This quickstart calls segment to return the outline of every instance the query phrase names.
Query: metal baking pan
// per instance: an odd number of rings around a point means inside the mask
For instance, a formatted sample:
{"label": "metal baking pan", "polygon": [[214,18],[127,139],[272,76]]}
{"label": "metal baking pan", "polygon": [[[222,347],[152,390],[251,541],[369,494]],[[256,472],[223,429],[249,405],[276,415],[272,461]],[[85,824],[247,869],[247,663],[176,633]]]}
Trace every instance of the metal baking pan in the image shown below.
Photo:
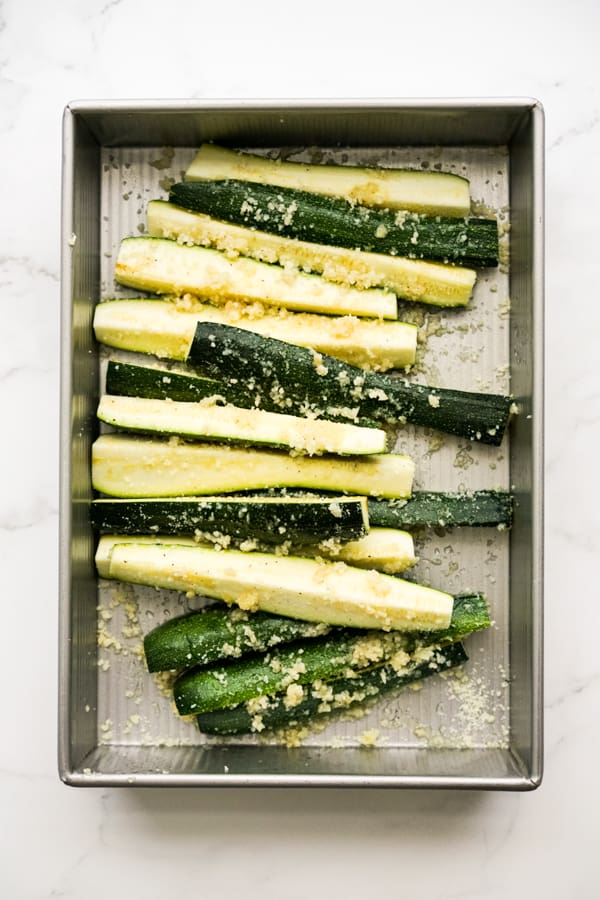
{"label": "metal baking pan", "polygon": [[[63,142],[59,769],[62,780],[73,785],[238,786],[242,785],[427,787],[529,790],[541,783],[542,762],[543,227],[543,111],[533,99],[461,100],[432,99],[355,102],[74,102],[65,109]],[[510,233],[510,266],[480,276],[471,309],[458,311],[408,311],[427,338],[416,378],[463,389],[510,389],[520,409],[500,450],[403,430],[396,446],[416,456],[419,485],[440,489],[504,486],[513,489],[517,503],[512,531],[461,529],[421,537],[418,578],[449,590],[485,589],[492,604],[494,627],[469,639],[464,680],[431,679],[421,692],[407,691],[357,718],[345,718],[284,745],[272,738],[206,739],[190,723],[180,722],[137,654],[141,633],[185,606],[185,598],[170,592],[99,583],[94,568],[95,539],[89,522],[91,445],[99,430],[94,414],[101,389],[104,352],[93,340],[92,313],[99,300],[124,294],[111,279],[118,240],[142,227],[145,203],[178,179],[200,143],[207,140],[296,158],[444,168],[468,176],[477,203],[499,212],[505,243]]]}

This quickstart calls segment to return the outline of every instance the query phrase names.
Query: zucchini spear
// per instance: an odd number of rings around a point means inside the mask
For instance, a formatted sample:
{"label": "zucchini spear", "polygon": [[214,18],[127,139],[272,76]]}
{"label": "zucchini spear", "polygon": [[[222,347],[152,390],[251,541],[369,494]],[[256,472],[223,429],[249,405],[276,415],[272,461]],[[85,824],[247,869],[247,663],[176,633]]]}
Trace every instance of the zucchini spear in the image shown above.
{"label": "zucchini spear", "polygon": [[240,540],[254,540],[262,544],[280,545],[289,542],[295,545],[317,544],[323,540],[352,541],[367,534],[369,527],[366,498],[341,496],[321,497],[316,495],[301,497],[276,496],[232,497],[226,495],[217,497],[145,498],[131,500],[114,498],[93,500],[91,508],[91,523],[101,534],[138,535],[214,535],[215,539],[227,537]]}
{"label": "zucchini spear", "polygon": [[294,727],[315,716],[346,709],[355,704],[375,699],[380,695],[460,665],[467,661],[468,657],[461,643],[454,643],[433,652],[429,658],[410,659],[402,668],[389,664],[358,673],[352,678],[343,677],[327,682],[318,681],[299,687],[300,692],[293,696],[293,706],[286,694],[277,694],[248,701],[235,707],[216,710],[198,715],[197,720],[199,728],[204,733],[218,735],[253,733],[276,728]]}
{"label": "zucchini spear", "polygon": [[327,198],[306,191],[269,185],[252,184],[242,180],[224,180],[174,184],[170,191],[169,200],[178,206],[238,225],[297,240],[392,256],[454,263],[473,268],[496,266],[498,262],[498,227],[494,219],[429,216],[404,210],[400,212],[370,208],[343,199]]}
{"label": "zucchini spear", "polygon": [[410,496],[415,465],[410,458],[401,454],[377,454],[358,457],[295,457],[277,451],[249,449],[223,444],[185,443],[135,437],[123,434],[99,435],[92,447],[92,479],[94,488],[104,494],[125,498],[164,497],[195,495],[210,495],[227,492],[285,487],[324,490],[374,496],[401,498]]}
{"label": "zucchini spear", "polygon": [[[412,535],[402,530],[382,528],[372,528],[369,533],[355,540],[341,542],[335,538],[325,538],[318,544],[316,531],[310,543],[299,545],[288,537],[286,551],[293,545],[296,554],[302,558],[318,558],[378,571],[392,576],[401,573],[417,563]],[[109,577],[112,548],[117,544],[159,544],[165,546],[203,547],[220,550],[224,547],[250,552],[278,552],[269,542],[260,543],[255,535],[243,541],[218,532],[195,532],[194,537],[186,536],[176,529],[163,535],[154,532],[141,534],[138,530],[132,533],[104,534],[96,555],[96,565],[100,577]],[[127,525],[131,520],[126,514],[122,517]],[[112,501],[94,501],[98,503],[112,503]],[[127,505],[128,501],[115,501]],[[175,514],[168,516],[171,522]],[[294,532],[291,526],[287,533]],[[133,507],[138,504],[134,500]]]}
{"label": "zucchini spear", "polygon": [[500,445],[510,416],[512,399],[507,396],[469,392],[425,386],[375,373],[369,373],[308,349],[225,325],[198,323],[187,361],[207,375],[233,385],[245,384],[250,391],[279,400],[282,409],[323,416],[345,416],[354,421],[363,419],[391,423],[410,422],[492,445]]}
{"label": "zucchini spear", "polygon": [[281,267],[244,257],[229,258],[225,253],[210,248],[184,245],[172,240],[149,237],[131,237],[122,239],[115,268],[115,278],[120,284],[161,294],[182,295],[188,293],[222,302],[230,300],[245,300],[293,310],[334,315],[352,315],[397,320],[397,303],[395,293],[378,288],[360,289],[327,281],[320,276],[297,271],[288,272]]}
{"label": "zucchini spear", "polygon": [[97,415],[100,420],[116,428],[133,432],[180,436],[192,439],[220,441],[262,447],[287,448],[302,455],[317,456],[327,453],[346,456],[365,455],[384,453],[386,448],[386,433],[381,429],[362,427],[348,423],[311,419],[297,415],[290,415],[282,411],[274,412],[253,408],[242,408],[229,405],[220,406],[210,400],[206,404],[105,394],[100,398]]}
{"label": "zucchini spear", "polygon": [[207,665],[223,659],[235,658],[247,653],[267,650],[292,641],[326,635],[330,629],[326,625],[309,623],[289,618],[260,612],[252,613],[217,605],[197,612],[171,619],[146,634],[144,638],[144,650],[148,671],[154,672],[184,669],[199,665]]}
{"label": "zucchini spear", "polygon": [[265,262],[276,263],[285,268],[292,268],[319,273],[328,281],[364,288],[380,287],[393,291],[398,297],[446,307],[467,305],[476,280],[476,272],[470,269],[428,261],[359,250],[284,237],[264,230],[258,230],[233,224],[205,214],[192,212],[165,201],[152,201],[148,204],[147,217],[149,234],[155,237],[163,237],[235,253]]}
{"label": "zucchini spear", "polygon": [[228,403],[244,408],[254,407],[254,398],[243,386],[226,384],[212,379],[186,374],[152,366],[143,366],[109,359],[106,375],[106,393],[110,395],[172,400],[187,402],[199,402],[213,396],[216,402]]}
{"label": "zucchini spear", "polygon": [[286,691],[289,706],[291,696],[298,695],[298,686],[316,681],[331,681],[341,677],[352,678],[355,672],[380,666],[389,661],[398,673],[405,668],[411,656],[416,660],[431,660],[442,646],[455,643],[473,631],[490,625],[486,601],[481,594],[457,596],[449,628],[424,635],[337,631],[322,638],[300,641],[266,654],[254,654],[235,662],[212,668],[191,669],[179,677],[175,684],[174,697],[179,713],[185,715],[232,707],[256,697]]}
{"label": "zucchini spear", "polygon": [[336,197],[348,197],[359,203],[403,210],[414,210],[435,215],[465,216],[470,212],[470,188],[468,179],[450,173],[409,169],[362,167],[349,165],[313,164],[264,157],[205,143],[200,148],[184,175],[186,181],[237,179],[264,184],[285,186]]}
{"label": "zucchini spear", "polygon": [[96,556],[97,566],[102,576],[127,582],[182,591],[223,600],[245,609],[260,610],[307,621],[358,628],[380,628],[384,630],[429,631],[447,627],[451,619],[454,598],[447,593],[372,570],[365,570],[339,562],[334,563],[295,556],[279,556],[267,553],[246,553],[236,550],[218,550],[188,543],[154,543],[151,538],[135,540],[106,536],[99,540]]}
{"label": "zucchini spear", "polygon": [[258,310],[255,305],[238,302],[217,306],[195,300],[185,308],[169,300],[136,298],[104,302],[97,305],[94,315],[94,332],[98,341],[112,347],[180,361],[186,360],[198,321],[232,325],[329,354],[352,364],[382,371],[411,365],[416,358],[417,326],[396,321],[289,312],[266,306]]}

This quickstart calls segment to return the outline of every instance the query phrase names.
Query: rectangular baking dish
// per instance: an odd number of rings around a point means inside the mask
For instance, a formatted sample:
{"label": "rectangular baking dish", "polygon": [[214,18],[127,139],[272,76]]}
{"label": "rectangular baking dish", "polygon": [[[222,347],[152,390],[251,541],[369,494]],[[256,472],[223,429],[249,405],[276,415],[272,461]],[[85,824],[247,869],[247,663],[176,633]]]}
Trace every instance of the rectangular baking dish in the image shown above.
{"label": "rectangular baking dish", "polygon": [[[69,785],[238,786],[371,786],[528,790],[540,785],[542,767],[543,336],[543,112],[538,101],[527,99],[458,99],[310,102],[85,101],[72,103],[65,109],[63,142],[60,597],[59,773]],[[503,722],[478,731],[482,738],[462,744],[449,738],[425,741],[413,721],[410,741],[405,721],[382,742],[366,748],[353,723],[293,747],[262,740],[204,742],[171,732],[164,736],[136,730],[141,716],[125,703],[119,666],[133,664],[120,658],[106,680],[97,641],[98,615],[107,610],[94,570],[95,539],[89,521],[91,445],[98,432],[95,414],[100,388],[101,354],[91,331],[94,306],[115,287],[108,283],[114,244],[133,220],[121,201],[137,187],[141,203],[153,195],[141,177],[157,148],[170,148],[164,161],[151,162],[156,172],[209,140],[241,148],[316,148],[341,158],[410,160],[469,160],[484,193],[494,165],[510,204],[510,271],[505,277],[511,313],[498,328],[500,355],[481,359],[504,373],[510,366],[510,389],[520,408],[498,466],[516,498],[515,524],[510,533],[488,540],[486,576],[498,598],[497,621],[488,643],[474,644],[482,690],[502,696]],[[444,485],[444,447],[437,463],[438,488],[450,488],[460,474],[468,488],[479,486],[468,477],[483,477],[477,448],[461,447],[461,466]],[[447,715],[440,700],[425,707],[432,716]],[[430,555],[443,553],[446,536],[441,535]],[[460,538],[468,544],[461,550],[469,560],[471,538]],[[467,473],[464,459],[476,463]]]}

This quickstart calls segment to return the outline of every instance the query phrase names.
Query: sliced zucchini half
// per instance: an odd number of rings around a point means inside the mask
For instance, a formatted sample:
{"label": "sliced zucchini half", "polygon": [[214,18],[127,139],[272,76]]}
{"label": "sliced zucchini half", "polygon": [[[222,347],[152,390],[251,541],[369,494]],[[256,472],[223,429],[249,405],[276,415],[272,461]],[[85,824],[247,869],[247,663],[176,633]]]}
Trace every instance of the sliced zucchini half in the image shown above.
{"label": "sliced zucchini half", "polygon": [[302,639],[324,636],[330,630],[328,626],[262,613],[246,613],[236,608],[230,608],[217,604],[202,610],[168,620],[144,635],[144,652],[149,672],[169,671],[190,668],[197,665],[207,665],[223,659],[239,657],[243,654],[269,650],[279,645]]}
{"label": "sliced zucchini half", "polygon": [[114,348],[144,353],[180,361],[186,361],[198,322],[230,325],[316,350],[355,365],[382,371],[411,365],[415,360],[417,341],[417,326],[405,323],[359,318],[352,316],[333,317],[306,313],[296,313],[232,301],[219,307],[188,298],[185,303],[154,299],[138,299],[114,300],[97,304],[94,316],[94,332],[98,341]]}
{"label": "sliced zucchini half", "polygon": [[476,273],[471,269],[373,252],[309,242],[236,225],[205,214],[192,212],[167,201],[150,201],[147,212],[148,230],[151,236],[175,239],[181,242],[216,248],[224,252],[238,254],[268,263],[278,263],[287,269],[295,268],[320,274],[329,281],[347,284],[361,288],[381,287],[392,291],[401,298],[442,306],[461,306],[468,305],[476,279]]}
{"label": "sliced zucchini half", "polygon": [[92,447],[92,479],[94,488],[101,493],[123,498],[201,495],[278,487],[304,488],[373,496],[404,498],[410,496],[414,474],[414,463],[410,457],[400,454],[382,454],[358,457],[294,457],[281,452],[242,448],[229,445],[179,442],[176,438],[168,441],[107,433],[97,438]]}
{"label": "sliced zucchini half", "polygon": [[114,544],[110,553],[108,577],[123,581],[148,585],[216,598],[249,610],[260,610],[303,620],[347,627],[410,631],[443,629],[450,625],[454,597],[443,592],[371,570],[360,569],[343,563],[272,554],[210,549],[202,546],[166,545],[147,542]]}
{"label": "sliced zucchini half", "polygon": [[[318,530],[304,543],[294,541],[293,527],[286,530],[286,551],[291,544],[295,555],[304,558],[319,558],[343,562],[361,568],[372,569],[392,575],[401,573],[416,563],[413,540],[410,534],[392,529],[372,529],[369,534],[343,544],[339,538],[324,539],[317,546]],[[198,532],[195,538],[180,533],[164,534],[119,533],[105,534],[99,545],[96,560],[98,572],[101,577],[109,577],[109,563],[113,545],[134,543],[209,547],[239,549],[245,552],[271,552],[276,541],[261,541],[259,537],[263,530],[242,541],[240,535],[232,537],[225,532]]]}
{"label": "sliced zucchini half", "polygon": [[410,422],[492,445],[500,445],[511,415],[512,398],[508,396],[461,391],[427,386],[376,373],[367,373],[332,358],[292,344],[261,336],[230,326],[198,323],[187,362],[209,377],[217,378],[233,385],[252,384],[254,391],[272,401],[276,397],[282,409],[327,418],[343,416],[352,421],[365,420],[392,423]]}
{"label": "sliced zucchini half", "polygon": [[263,544],[280,545],[290,541],[295,545],[308,545],[322,541],[355,542],[366,535],[369,529],[366,498],[341,496],[321,497],[201,497],[121,499],[97,499],[92,502],[91,519],[93,527],[103,534],[156,535],[213,535],[218,542],[228,538],[258,541]]}
{"label": "sliced zucchini half", "polygon": [[352,677],[340,677],[327,681],[319,680],[301,685],[291,695],[284,691],[261,697],[259,701],[254,698],[234,706],[218,709],[198,715],[198,726],[203,733],[221,735],[252,733],[256,734],[266,730],[288,728],[304,724],[310,718],[330,713],[341,712],[357,704],[362,704],[375,700],[380,696],[464,663],[469,659],[461,643],[454,643],[425,654],[421,648],[412,655],[405,654],[409,660],[402,665],[387,663],[368,670],[352,673]]}
{"label": "sliced zucchini half", "polygon": [[256,409],[244,409],[232,406],[219,406],[209,401],[198,403],[113,395],[103,395],[100,400],[97,413],[100,420],[116,428],[132,431],[248,444],[290,449],[311,456],[327,453],[342,455],[359,455],[386,452],[386,432],[379,429],[313,419]]}
{"label": "sliced zucchini half", "polygon": [[203,144],[185,173],[185,181],[236,179],[295,188],[347,199],[367,205],[409,210],[435,215],[466,216],[470,209],[470,187],[467,179],[449,173],[414,170],[332,165],[318,165],[277,160],[235,151],[212,144]]}
{"label": "sliced zucchini half", "polygon": [[230,223],[300,241],[410,259],[421,259],[478,268],[498,265],[498,227],[495,219],[426,216],[406,211],[377,210],[345,200],[329,198],[299,190],[232,180],[189,183],[181,182],[172,185],[169,194],[169,201],[191,211],[209,215]]}
{"label": "sliced zucchini half", "polygon": [[246,408],[254,405],[253,399],[243,387],[229,385],[196,375],[171,370],[154,366],[143,366],[111,359],[108,363],[106,374],[106,393],[112,395],[161,399],[167,399],[185,402],[199,402],[210,398]]}
{"label": "sliced zucchini half", "polygon": [[122,285],[163,294],[182,295],[188,293],[216,301],[239,300],[254,301],[288,309],[336,315],[352,315],[397,320],[397,303],[395,293],[375,288],[364,290],[333,283],[317,275],[296,271],[289,271],[280,266],[268,264],[244,257],[231,258],[220,251],[198,246],[187,246],[171,240],[149,237],[132,237],[122,240],[115,268],[115,279]]}

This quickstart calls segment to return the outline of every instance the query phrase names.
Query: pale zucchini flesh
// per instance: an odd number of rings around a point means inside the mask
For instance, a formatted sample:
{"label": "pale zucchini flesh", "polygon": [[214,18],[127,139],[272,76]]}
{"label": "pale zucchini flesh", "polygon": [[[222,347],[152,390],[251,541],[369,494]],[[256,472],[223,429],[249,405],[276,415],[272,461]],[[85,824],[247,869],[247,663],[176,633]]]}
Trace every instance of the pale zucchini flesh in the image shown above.
{"label": "pale zucchini flesh", "polygon": [[442,629],[449,626],[454,598],[446,593],[371,570],[358,569],[341,562],[334,563],[295,557],[177,545],[161,545],[146,543],[114,544],[108,566],[108,577],[123,581],[148,585],[211,597],[252,610],[260,610],[312,622],[351,627],[409,631]]}
{"label": "pale zucchini flesh", "polygon": [[417,560],[412,535],[406,532],[395,529],[379,528],[370,528],[369,534],[357,539],[336,545],[328,542],[321,543],[315,552],[333,560],[338,560],[363,568],[369,568],[392,575],[402,572],[416,564]]}
{"label": "pale zucchini flesh", "polygon": [[219,440],[288,448],[311,456],[326,453],[345,455],[357,455],[386,452],[386,434],[384,430],[313,419],[256,409],[244,409],[229,405],[221,406],[200,403],[110,395],[103,395],[100,400],[97,413],[100,420],[115,427],[130,431],[149,432],[201,439]]}
{"label": "pale zucchini flesh", "polygon": [[410,457],[400,454],[382,454],[360,457],[293,457],[282,452],[239,448],[230,445],[198,444],[112,434],[100,436],[92,446],[92,479],[94,488],[102,493],[118,497],[130,497],[203,495],[277,487],[293,487],[344,492],[363,495],[402,498],[410,497],[414,472],[414,463]]}
{"label": "pale zucchini flesh", "polygon": [[466,216],[470,210],[470,189],[468,180],[454,174],[398,169],[377,169],[354,166],[318,165],[276,160],[234,151],[211,144],[203,144],[185,174],[185,181],[235,179],[295,188],[347,199],[366,205],[409,210],[433,215]]}
{"label": "pale zucchini flesh", "polygon": [[[295,556],[311,558],[318,557],[334,561],[338,561],[362,568],[373,569],[391,575],[398,574],[413,566],[417,562],[412,535],[393,529],[374,528],[365,536],[348,542],[326,541],[316,546],[303,546],[295,549]],[[138,543],[168,545],[224,547],[222,537],[211,539],[211,534],[200,534],[197,538],[183,535],[164,535],[119,534],[115,535],[103,535],[100,539],[96,556],[96,564],[99,576],[109,578],[110,559],[113,547],[119,544]],[[251,552],[256,549],[266,552],[273,552],[259,544],[256,548],[254,542],[248,541],[240,549],[244,552]],[[237,548],[240,542],[225,545]]]}
{"label": "pale zucchini flesh", "polygon": [[409,366],[415,361],[418,327],[406,323],[359,318],[352,316],[332,317],[307,313],[293,313],[285,310],[277,311],[255,305],[232,301],[218,307],[188,297],[179,303],[166,300],[127,299],[104,302],[96,306],[94,317],[94,332],[98,341],[114,348],[151,354],[158,357],[182,361],[186,360],[198,321],[230,325],[326,353],[348,363],[381,371]]}
{"label": "pale zucchini flesh", "polygon": [[218,301],[237,300],[257,301],[270,305],[295,310],[324,313],[331,315],[353,315],[389,319],[397,319],[397,300],[392,292],[376,288],[365,290],[332,283],[317,275],[287,270],[282,267],[243,257],[232,258],[217,250],[198,246],[188,246],[167,239],[139,237],[124,239],[121,243],[115,269],[115,279],[121,284],[138,289],[177,295],[188,293]]}
{"label": "pale zucchini flesh", "polygon": [[154,237],[167,238],[238,254],[270,263],[278,263],[287,268],[297,268],[318,273],[329,281],[348,284],[362,288],[382,287],[405,299],[446,306],[468,305],[476,279],[476,272],[471,269],[400,257],[318,244],[284,237],[231,224],[200,213],[194,213],[165,201],[151,201],[148,205],[147,221],[149,234]]}

